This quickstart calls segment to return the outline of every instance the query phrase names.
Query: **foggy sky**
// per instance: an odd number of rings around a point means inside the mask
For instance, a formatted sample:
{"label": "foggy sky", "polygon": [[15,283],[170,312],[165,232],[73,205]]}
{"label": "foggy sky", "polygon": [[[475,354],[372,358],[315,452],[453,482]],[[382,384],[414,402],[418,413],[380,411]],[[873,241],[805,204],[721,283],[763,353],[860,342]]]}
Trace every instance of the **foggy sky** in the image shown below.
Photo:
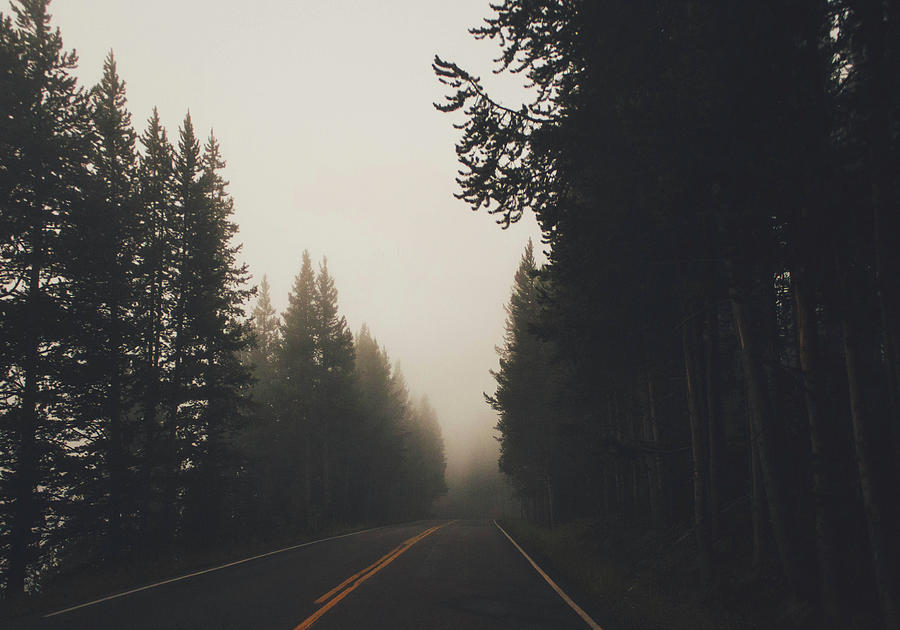
{"label": "foggy sky", "polygon": [[49,8],[67,49],[76,48],[80,58],[78,77],[86,88],[100,80],[104,56],[112,49],[125,82],[136,129],[140,134],[155,104],[172,140],[177,143],[177,129],[188,108],[202,140],[213,126],[225,156],[243,253],[257,284],[267,274],[275,307],[282,311],[305,248],[317,263],[324,254],[337,285],[341,309],[355,334],[364,321],[402,369],[413,395],[427,394],[439,414],[447,446],[451,474],[465,460],[472,440],[490,441],[495,420],[481,394],[495,387],[488,370],[498,365],[494,348],[501,340],[512,277],[529,236],[539,249],[539,232],[532,215],[503,232],[485,212],[473,213],[453,196],[457,166],[453,146],[459,134],[450,124],[460,119],[439,113],[430,105],[444,94],[430,68],[435,53],[458,62],[512,101],[521,96],[518,84],[490,76],[497,44],[475,41],[466,31],[490,14],[487,0],[400,0],[362,1],[258,0],[253,3],[224,0],[157,0],[149,3],[114,0],[55,0]]}

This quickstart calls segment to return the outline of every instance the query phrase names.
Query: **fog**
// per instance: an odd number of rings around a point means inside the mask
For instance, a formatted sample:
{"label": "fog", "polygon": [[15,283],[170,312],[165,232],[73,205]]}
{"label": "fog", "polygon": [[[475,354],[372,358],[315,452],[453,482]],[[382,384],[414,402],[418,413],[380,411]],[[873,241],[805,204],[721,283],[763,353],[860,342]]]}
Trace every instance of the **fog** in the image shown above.
{"label": "fog", "polygon": [[245,259],[257,284],[267,274],[275,307],[282,310],[304,248],[318,261],[325,255],[339,291],[340,306],[354,332],[365,322],[402,368],[413,395],[427,394],[439,414],[447,448],[450,495],[443,506],[458,499],[458,486],[472,468],[496,473],[495,417],[484,402],[482,392],[494,390],[489,370],[497,365],[494,346],[500,342],[512,277],[527,239],[540,239],[532,216],[504,231],[485,213],[473,213],[454,197],[456,170],[454,118],[433,110],[444,94],[430,67],[435,52],[475,70],[492,89],[515,101],[519,82],[500,84],[490,71],[497,49],[492,42],[477,42],[466,31],[490,13],[487,1],[288,2],[262,1],[253,4],[207,0],[124,3],[117,0],[57,0],[50,8],[67,48],[77,49],[80,59],[77,75],[86,87],[99,80],[104,56],[112,49],[128,89],[129,105],[138,132],[156,105],[172,139],[188,109],[201,138],[213,127],[223,149]]}

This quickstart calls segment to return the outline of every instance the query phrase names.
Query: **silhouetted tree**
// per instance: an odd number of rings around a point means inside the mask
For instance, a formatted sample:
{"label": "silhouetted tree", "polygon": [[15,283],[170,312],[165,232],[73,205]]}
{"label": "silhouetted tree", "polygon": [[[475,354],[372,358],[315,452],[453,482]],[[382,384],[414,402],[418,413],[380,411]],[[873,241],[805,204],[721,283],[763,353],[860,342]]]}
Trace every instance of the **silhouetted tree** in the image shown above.
{"label": "silhouetted tree", "polygon": [[353,436],[356,431],[354,413],[354,349],[353,338],[345,319],[338,311],[338,293],[327,267],[327,260],[323,259],[316,280],[316,336],[318,348],[318,363],[316,372],[314,418],[321,472],[321,502],[326,513],[340,515],[347,511],[347,496],[349,492],[349,461]]}
{"label": "silhouetted tree", "polygon": [[[474,209],[484,207],[506,227],[527,211],[534,211],[548,247],[548,262],[539,272],[543,290],[536,337],[554,343],[558,353],[549,353],[568,394],[558,407],[564,438],[552,450],[567,453],[566,469],[579,471],[571,485],[573,514],[593,515],[605,522],[640,523],[646,509],[658,525],[690,521],[697,541],[697,568],[703,584],[714,583],[738,536],[750,535],[750,522],[725,516],[747,494],[753,540],[758,553],[762,536],[773,541],[779,574],[797,598],[818,602],[822,618],[839,620],[859,611],[863,581],[873,586],[887,627],[896,627],[896,549],[885,532],[897,527],[899,512],[889,506],[884,490],[897,480],[896,282],[886,280],[896,267],[892,237],[899,191],[889,173],[897,164],[897,14],[890,3],[799,0],[759,6],[739,3],[612,3],[506,0],[472,34],[501,44],[498,70],[521,73],[534,86],[528,103],[512,109],[492,98],[477,77],[437,57],[433,69],[452,94],[437,108],[447,112],[461,111],[459,196]],[[872,562],[861,564],[850,541],[865,533]]]}
{"label": "silhouetted tree", "polygon": [[442,434],[437,415],[426,395],[411,404],[404,427],[404,462],[402,495],[405,503],[401,517],[414,518],[428,515],[436,498],[448,492],[445,477],[446,463]]}
{"label": "silhouetted tree", "polygon": [[134,315],[140,338],[140,351],[135,366],[135,373],[140,390],[138,407],[139,425],[136,435],[142,511],[139,518],[139,528],[154,541],[167,535],[162,519],[165,502],[163,492],[168,444],[166,423],[168,382],[171,375],[171,349],[175,308],[176,259],[175,240],[176,232],[174,150],[160,121],[158,112],[155,107],[140,138],[142,150],[138,168],[140,211],[138,215],[136,253],[137,257],[136,308]]}
{"label": "silhouetted tree", "polygon": [[82,537],[105,535],[104,555],[117,556],[130,538],[126,530],[133,522],[137,508],[131,500],[137,488],[132,478],[134,427],[132,420],[137,389],[132,366],[140,340],[134,318],[136,307],[136,253],[138,239],[137,156],[130,112],[126,108],[125,85],[116,72],[115,60],[111,52],[105,60],[101,82],[91,91],[91,106],[94,132],[90,157],[93,170],[93,179],[86,202],[67,235],[68,247],[66,262],[72,282],[72,317],[76,327],[74,356],[81,367],[73,372],[67,402],[83,433],[95,436],[72,448],[80,465],[72,495],[84,498],[72,518]]}
{"label": "silhouetted tree", "polygon": [[75,53],[64,51],[60,33],[51,29],[46,0],[23,0],[12,4],[15,26],[9,16],[0,16],[0,38],[4,108],[2,117],[0,214],[3,227],[2,260],[2,328],[3,334],[2,414],[0,474],[6,592],[14,596],[24,592],[38,553],[38,542],[52,531],[58,515],[53,506],[61,484],[58,473],[68,440],[73,439],[72,424],[63,407],[63,390],[67,374],[72,331],[69,322],[64,238],[85,197],[90,121],[87,95],[77,88],[72,72],[77,60]]}
{"label": "silhouetted tree", "polygon": [[356,470],[355,498],[362,520],[382,520],[386,518],[391,500],[390,490],[399,475],[398,455],[401,447],[401,439],[397,403],[392,399],[391,386],[392,371],[390,361],[385,351],[371,334],[367,326],[363,325],[356,339],[355,355],[360,419],[358,455]]}
{"label": "silhouetted tree", "polygon": [[282,344],[278,358],[277,369],[281,393],[279,404],[282,409],[282,420],[285,424],[286,440],[293,452],[299,454],[303,467],[283,482],[294,489],[287,497],[289,519],[303,518],[307,523],[311,517],[313,481],[312,459],[313,455],[312,428],[312,411],[317,353],[315,300],[316,296],[315,275],[308,252],[304,251],[301,270],[295,279],[293,288],[289,296],[289,304],[283,315],[283,322],[281,330]]}
{"label": "silhouetted tree", "polygon": [[501,451],[499,461],[500,470],[508,475],[520,496],[530,501],[534,509],[545,515],[546,522],[552,526],[554,518],[553,503],[556,467],[554,463],[561,445],[557,433],[558,394],[554,389],[557,381],[552,360],[553,348],[538,337],[536,329],[540,317],[539,289],[532,245],[529,241],[515,275],[511,297],[507,308],[506,334],[503,345],[498,348],[500,370],[492,373],[497,383],[496,392],[486,400],[498,414],[499,419],[496,428],[500,434]]}
{"label": "silhouetted tree", "polygon": [[[227,191],[227,183],[220,174],[225,165],[216,138],[211,132],[201,155],[199,179],[200,197],[194,210],[187,258],[194,293],[187,307],[191,329],[197,344],[193,357],[197,367],[189,373],[197,388],[193,392],[198,408],[194,429],[196,442],[191,449],[192,477],[189,488],[193,520],[191,527],[195,535],[204,536],[227,533],[229,521],[234,518],[233,507],[236,473],[239,463],[235,440],[245,416],[245,398],[250,381],[249,370],[240,362],[240,356],[250,345],[250,328],[244,313],[245,304],[253,293],[247,286],[248,273],[246,264],[238,264],[236,257],[241,247],[233,242],[238,226],[232,222],[233,202]],[[183,130],[189,130],[190,120],[188,116]]]}

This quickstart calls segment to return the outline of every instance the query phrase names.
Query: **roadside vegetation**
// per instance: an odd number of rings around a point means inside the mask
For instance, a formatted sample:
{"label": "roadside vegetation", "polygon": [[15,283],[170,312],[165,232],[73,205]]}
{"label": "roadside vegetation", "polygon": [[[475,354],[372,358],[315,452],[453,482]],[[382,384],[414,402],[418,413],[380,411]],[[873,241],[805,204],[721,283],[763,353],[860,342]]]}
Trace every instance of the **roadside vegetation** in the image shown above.
{"label": "roadside vegetation", "polygon": [[[507,227],[532,211],[540,224],[546,262],[538,265],[530,245],[515,276],[494,390],[486,397],[499,416],[500,466],[516,489],[526,521],[549,529],[542,537],[562,562],[585,555],[573,571],[591,570],[589,584],[606,581],[627,600],[641,593],[687,593],[689,601],[775,626],[900,629],[900,506],[894,498],[900,477],[900,133],[900,12],[896,3],[865,0],[790,0],[775,2],[593,2],[577,0],[503,0],[471,34],[499,44],[496,72],[518,74],[532,87],[524,103],[501,103],[478,77],[451,61],[436,56],[433,70],[449,92],[437,108],[453,116],[459,130],[459,197]],[[592,524],[574,537],[571,523]]]}
{"label": "roadside vegetation", "polygon": [[0,13],[0,569],[1,606],[22,610],[39,594],[46,603],[171,573],[345,528],[422,517],[445,488],[443,439],[436,414],[426,398],[411,398],[401,372],[365,326],[354,337],[339,310],[337,288],[324,260],[315,271],[308,254],[297,249],[298,274],[285,313],[274,312],[265,279],[257,293],[242,263],[221,148],[212,132],[201,142],[187,113],[172,143],[154,108],[142,132],[135,131],[113,53],[107,55],[100,84],[85,90],[74,78],[77,59],[52,24],[47,0],[15,0],[10,14]]}

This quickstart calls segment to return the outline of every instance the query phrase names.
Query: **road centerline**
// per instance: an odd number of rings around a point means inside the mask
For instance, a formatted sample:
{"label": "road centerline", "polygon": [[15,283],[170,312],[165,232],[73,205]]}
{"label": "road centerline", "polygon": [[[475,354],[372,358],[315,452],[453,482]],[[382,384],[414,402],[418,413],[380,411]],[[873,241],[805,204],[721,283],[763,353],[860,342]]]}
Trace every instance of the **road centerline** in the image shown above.
{"label": "road centerline", "polygon": [[457,521],[451,521],[427,529],[420,533],[408,539],[395,549],[364,569],[357,572],[317,599],[315,603],[325,603],[322,607],[298,625],[294,630],[306,630],[351,592],[364,582],[387,566],[411,547],[436,531]]}
{"label": "road centerline", "polygon": [[403,548],[402,544],[397,547],[374,562],[365,568],[353,574],[335,587],[314,601],[317,604],[322,604],[344,588],[356,579],[393,555]]}

